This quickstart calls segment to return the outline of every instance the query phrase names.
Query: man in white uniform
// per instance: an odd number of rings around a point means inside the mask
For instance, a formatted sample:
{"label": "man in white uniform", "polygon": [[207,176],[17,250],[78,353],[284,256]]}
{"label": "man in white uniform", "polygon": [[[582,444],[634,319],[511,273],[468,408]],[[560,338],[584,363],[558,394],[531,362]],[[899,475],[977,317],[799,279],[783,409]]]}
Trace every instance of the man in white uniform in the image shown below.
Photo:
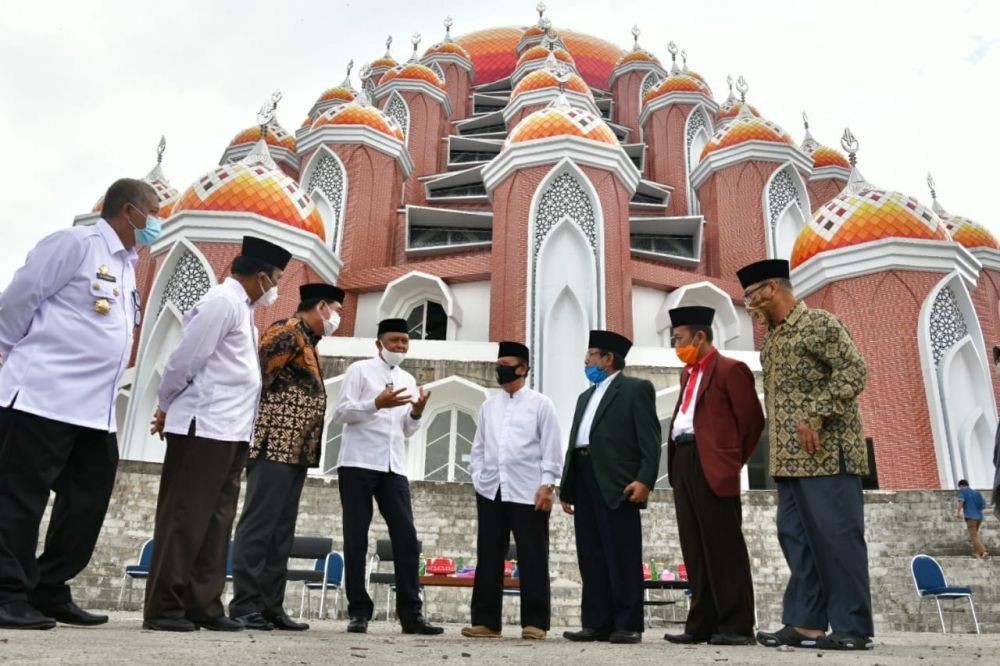
{"label": "man in white uniform", "polygon": [[522,639],[544,639],[550,627],[549,542],[549,519],[554,497],[554,482],[561,474],[563,459],[560,431],[554,405],[549,398],[525,386],[529,365],[529,349],[520,342],[499,342],[496,377],[502,389],[480,407],[477,431],[472,448],[470,472],[476,493],[478,523],[477,562],[471,607],[472,626],[462,630],[463,637],[499,637],[501,633],[504,566],[512,531],[516,542],[520,587]]}
{"label": "man in white uniform", "polygon": [[245,466],[261,389],[257,328],[253,319],[256,302],[271,306],[277,299],[277,284],[292,255],[284,249],[260,238],[244,236],[241,255],[234,259],[230,277],[210,290],[185,316],[182,340],[168,359],[158,392],[159,408],[154,416],[152,432],[166,435],[167,449],[161,474],[154,535],[154,549],[147,584],[143,628],[164,631],[191,631],[200,627],[221,631],[239,631],[244,625],[226,617],[221,597],[225,584],[228,544],[240,489],[240,476]]}
{"label": "man in white uniform", "polygon": [[[160,231],[156,190],[142,180],[122,179],[112,184],[105,195],[101,218],[96,224],[60,230],[39,241],[0,298],[0,497],[0,629],[50,629],[57,623],[92,625],[107,622],[107,616],[88,613],[74,604],[68,582],[89,564],[113,489],[118,459],[115,402],[118,382],[131,354],[134,328],[142,321],[135,279],[136,245],[152,243]],[[42,554],[36,558],[39,525],[52,490],[56,497]]]}
{"label": "man in white uniform", "polygon": [[333,415],[333,420],[344,425],[338,464],[338,476],[343,515],[346,593],[348,598],[349,633],[365,633],[375,607],[365,585],[368,534],[375,500],[387,525],[392,546],[398,616],[404,633],[433,635],[442,633],[442,628],[429,625],[423,617],[418,582],[419,547],[413,520],[410,492],[406,472],[405,440],[416,432],[430,393],[417,387],[414,377],[399,367],[405,357],[409,342],[407,322],[402,319],[386,319],[379,323],[376,344],[378,356],[350,364]]}

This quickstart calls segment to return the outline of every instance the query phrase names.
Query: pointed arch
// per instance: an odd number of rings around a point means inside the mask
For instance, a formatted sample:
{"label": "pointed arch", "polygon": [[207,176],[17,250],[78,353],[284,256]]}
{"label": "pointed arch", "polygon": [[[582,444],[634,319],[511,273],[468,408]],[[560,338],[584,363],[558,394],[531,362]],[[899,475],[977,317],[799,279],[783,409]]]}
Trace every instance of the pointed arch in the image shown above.
{"label": "pointed arch", "polygon": [[662,344],[669,346],[671,324],[669,314],[670,309],[684,306],[699,305],[713,308],[716,313],[712,327],[716,346],[721,349],[743,348],[737,344],[745,333],[752,343],[752,330],[744,331],[732,299],[726,292],[710,282],[703,281],[683,286],[669,293],[656,317],[656,327],[661,336]]}
{"label": "pointed arch", "polygon": [[448,320],[447,324],[446,339],[453,340],[457,334],[457,328],[461,325],[462,315],[461,308],[448,285],[439,277],[418,271],[412,271],[388,283],[378,304],[379,318],[398,317],[406,319],[415,308],[427,302],[439,303]]}
{"label": "pointed arch", "polygon": [[410,478],[454,482],[468,482],[469,456],[476,429],[479,409],[491,393],[483,387],[459,376],[452,375],[427,384],[425,388],[433,393],[434,398],[428,410],[421,418],[422,427],[411,439],[407,454],[407,466]]}
{"label": "pointed arch", "polygon": [[348,192],[348,173],[343,162],[338,154],[324,144],[314,152],[302,173],[301,181],[306,191],[315,201],[324,221],[326,236],[334,253],[339,255],[343,234],[343,224]]}
{"label": "pointed arch", "polygon": [[785,163],[771,174],[763,193],[763,204],[764,218],[767,225],[768,251],[771,258],[790,258],[793,247],[800,231],[806,226],[811,210],[807,188],[796,168],[790,163]]}
{"label": "pointed arch", "polygon": [[172,303],[182,316],[201,296],[218,283],[215,272],[210,263],[201,251],[192,243],[184,238],[179,238],[167,253],[157,272],[143,308],[143,324],[141,328],[138,355],[140,359],[149,345],[146,339],[154,324],[162,313],[167,303]]}
{"label": "pointed arch", "polygon": [[402,129],[407,142],[409,138],[409,130],[410,114],[408,106],[403,98],[397,91],[393,91],[386,102],[384,109],[385,114],[397,122]]}
{"label": "pointed arch", "polygon": [[662,76],[654,70],[647,73],[642,80],[639,89],[639,94],[638,107],[640,111],[643,109],[645,95],[662,80]]}
{"label": "pointed arch", "polygon": [[[581,354],[587,347],[587,333],[592,327],[581,296],[571,284],[564,284],[545,307],[540,342],[535,353],[535,370],[539,377],[539,390],[553,400],[561,425],[568,426],[572,420],[576,396],[587,386],[580,369]],[[579,243],[579,235],[569,223],[565,223],[547,240],[547,247],[555,249],[562,255],[565,250],[571,249],[571,245],[561,243],[561,235],[566,234],[568,238],[576,237]]]}
{"label": "pointed arch", "polygon": [[[528,280],[526,336],[529,346],[535,350],[535,362],[531,377],[532,385],[546,385],[545,376],[549,363],[560,363],[562,348],[571,348],[570,343],[546,349],[542,333],[553,309],[558,303],[561,312],[569,312],[565,299],[559,300],[567,286],[580,305],[586,324],[583,329],[604,327],[605,318],[604,295],[604,232],[601,222],[604,218],[597,192],[587,176],[570,159],[563,159],[542,179],[532,198],[528,221]],[[555,387],[556,394],[549,394],[558,407],[566,404],[566,395],[576,395],[579,384],[563,382]],[[576,349],[578,366],[580,353],[586,348],[585,344]],[[565,428],[568,424],[560,413],[560,422]]]}
{"label": "pointed arch", "polygon": [[919,331],[919,348],[940,480],[943,488],[952,488],[959,478],[967,478],[972,485],[988,486],[993,481],[990,469],[992,460],[993,434],[996,430],[996,406],[982,334],[971,298],[960,276],[953,272],[940,281],[929,293],[921,309]]}
{"label": "pointed arch", "polygon": [[685,153],[687,181],[687,195],[689,214],[694,215],[700,213],[700,204],[695,190],[690,181],[690,175],[699,162],[702,151],[711,138],[713,129],[710,117],[702,104],[698,104],[690,111],[685,124]]}
{"label": "pointed arch", "polygon": [[431,62],[428,66],[428,68],[435,72],[442,82],[446,82],[445,72],[441,66],[436,62]]}

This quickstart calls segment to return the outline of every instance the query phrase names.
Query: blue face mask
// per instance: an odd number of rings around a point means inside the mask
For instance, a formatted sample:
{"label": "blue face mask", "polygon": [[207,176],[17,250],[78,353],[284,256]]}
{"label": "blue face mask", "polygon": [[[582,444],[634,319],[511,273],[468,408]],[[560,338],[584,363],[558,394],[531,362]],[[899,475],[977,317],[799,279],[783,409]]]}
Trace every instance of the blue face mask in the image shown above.
{"label": "blue face mask", "polygon": [[608,376],[608,371],[601,369],[594,365],[588,365],[584,367],[587,380],[594,384],[598,384],[604,381]]}
{"label": "blue face mask", "polygon": [[146,223],[144,228],[138,229],[129,219],[129,223],[133,228],[137,246],[148,246],[155,242],[160,236],[162,229],[162,223],[159,218],[151,214],[146,216]]}

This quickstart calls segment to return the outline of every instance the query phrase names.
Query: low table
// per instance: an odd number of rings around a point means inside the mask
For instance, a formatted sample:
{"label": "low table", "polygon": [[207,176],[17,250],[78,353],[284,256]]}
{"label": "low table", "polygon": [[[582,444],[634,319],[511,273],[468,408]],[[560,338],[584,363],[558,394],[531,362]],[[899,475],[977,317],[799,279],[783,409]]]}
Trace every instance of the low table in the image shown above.
{"label": "low table", "polygon": [[[418,581],[421,586],[430,587],[472,587],[474,583],[474,577],[470,576],[440,575],[425,575],[419,577]],[[505,577],[503,583],[504,589],[519,589],[520,585],[520,578]]]}
{"label": "low table", "polygon": [[[678,600],[672,599],[650,599],[650,591],[657,590],[685,591],[690,589],[690,583],[686,580],[643,580],[644,599],[643,604],[646,609],[646,622],[647,626],[651,625],[650,607],[676,606]],[[685,622],[682,620],[676,620],[676,611],[673,620],[667,620],[664,618],[663,622],[674,624],[679,624]]]}

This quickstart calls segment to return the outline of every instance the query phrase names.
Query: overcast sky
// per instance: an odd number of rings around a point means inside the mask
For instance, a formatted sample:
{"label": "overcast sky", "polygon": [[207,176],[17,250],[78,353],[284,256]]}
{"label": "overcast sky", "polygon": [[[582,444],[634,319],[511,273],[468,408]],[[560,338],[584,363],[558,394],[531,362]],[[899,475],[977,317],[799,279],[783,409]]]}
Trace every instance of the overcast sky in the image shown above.
{"label": "overcast sky", "polygon": [[[400,61],[409,56],[409,34],[423,33],[422,49],[440,39],[445,15],[454,16],[453,34],[536,21],[535,0],[495,1],[463,0],[351,2],[288,0],[281,2],[157,1],[0,1],[0,231],[0,289],[4,288],[30,248],[46,233],[71,225],[73,216],[89,210],[114,178],[145,175],[155,162],[155,146],[162,133],[168,140],[163,171],[180,191],[215,165],[233,135],[254,122],[256,110],[276,87],[284,93],[277,118],[293,132],[321,91],[342,81],[346,61],[368,62],[382,54],[387,33],[395,36],[393,55]],[[749,102],[801,140],[801,110],[808,110],[813,134],[822,143],[836,146],[843,127],[850,126],[860,142],[859,166],[870,182],[930,201],[925,181],[928,169],[935,175],[939,200],[951,213],[964,215],[1000,232],[1000,212],[993,203],[1000,180],[1000,133],[1000,2],[895,0],[779,1],[547,0],[553,25],[592,34],[629,48],[633,23],[642,27],[641,44],[668,62],[667,43],[672,39],[689,51],[689,66],[705,76],[720,102],[726,97],[726,73],[744,74],[750,83]]]}

